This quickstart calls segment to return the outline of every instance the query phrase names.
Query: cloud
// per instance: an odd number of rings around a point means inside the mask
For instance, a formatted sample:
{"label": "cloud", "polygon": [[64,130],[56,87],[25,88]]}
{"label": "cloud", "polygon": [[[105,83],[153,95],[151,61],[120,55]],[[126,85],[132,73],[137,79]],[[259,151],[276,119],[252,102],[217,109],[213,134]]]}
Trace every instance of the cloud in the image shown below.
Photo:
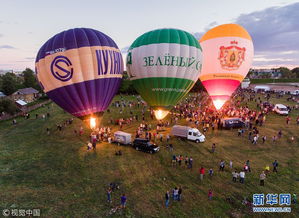
{"label": "cloud", "polygon": [[15,47],[8,45],[0,45],[0,49],[15,49]]}
{"label": "cloud", "polygon": [[299,45],[299,3],[292,4],[280,7],[273,7],[260,11],[247,14],[243,14],[238,17],[235,22],[245,27],[252,37],[256,55],[264,55],[264,59],[259,59],[255,58],[254,65],[264,65],[268,63],[272,65],[274,64],[299,65],[299,51],[298,53]]}
{"label": "cloud", "polygon": [[213,22],[212,22],[205,27],[205,31],[207,31],[212,28],[217,26],[219,24],[215,21]]}
{"label": "cloud", "polygon": [[205,33],[206,32],[212,28],[217,26],[219,24],[215,21],[210,23],[206,26],[205,25],[204,31],[200,32],[197,32],[191,34],[198,40],[202,37]]}
{"label": "cloud", "polygon": [[194,37],[198,40],[204,35],[204,32],[194,32],[196,33],[192,33]]}
{"label": "cloud", "polygon": [[0,38],[4,36],[3,34],[0,34]]}
{"label": "cloud", "polygon": [[25,57],[26,60],[35,60],[35,57]]}
{"label": "cloud", "polygon": [[[247,29],[253,40],[255,52],[255,56],[253,64],[255,67],[271,65],[272,66],[277,65],[299,66],[299,3],[292,4],[276,7],[272,7],[259,11],[254,12],[247,14],[242,14],[233,21],[233,22],[241,25]],[[219,24],[216,22],[212,22],[205,27],[203,32],[193,32],[194,38],[199,39],[203,36],[205,32]]]}
{"label": "cloud", "polygon": [[122,48],[121,51],[122,54],[126,54],[127,53],[130,46],[126,46]]}

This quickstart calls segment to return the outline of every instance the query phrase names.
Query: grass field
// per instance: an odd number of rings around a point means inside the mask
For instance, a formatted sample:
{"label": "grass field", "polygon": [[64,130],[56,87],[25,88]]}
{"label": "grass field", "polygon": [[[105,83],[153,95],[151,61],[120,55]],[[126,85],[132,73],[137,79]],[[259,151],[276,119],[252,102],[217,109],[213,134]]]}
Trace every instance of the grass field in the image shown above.
{"label": "grass field", "polygon": [[[123,156],[115,156],[114,151],[121,149],[114,144],[102,143],[97,145],[97,152],[86,151],[86,143],[89,138],[90,130],[85,126],[84,136],[75,136],[74,129],[78,129],[82,124],[81,120],[75,119],[73,124],[66,127],[62,132],[56,131],[56,124],[70,118],[69,114],[65,113],[52,103],[49,108],[43,107],[31,113],[31,119],[17,118],[18,124],[14,127],[10,121],[0,122],[0,209],[23,208],[27,209],[40,208],[42,217],[105,217],[112,207],[119,205],[119,199],[122,193],[126,193],[128,200],[126,209],[115,213],[112,217],[242,217],[263,216],[259,214],[254,214],[240,202],[245,197],[252,198],[253,193],[299,193],[299,126],[294,123],[299,111],[293,111],[291,115],[291,124],[287,126],[284,117],[274,114],[268,116],[264,127],[260,128],[261,135],[267,135],[268,141],[264,144],[253,145],[244,137],[237,137],[236,130],[211,131],[206,134],[207,141],[199,144],[187,141],[180,141],[175,138],[171,139],[174,149],[173,153],[165,149],[165,142],[158,144],[162,147],[159,153],[152,155],[145,153],[139,152],[130,147],[121,147]],[[251,164],[252,172],[246,174],[245,184],[231,182],[231,171],[227,165],[231,159],[238,172],[249,158]],[[166,190],[171,190],[176,186],[183,186],[183,198],[181,202],[170,202],[170,208],[166,209],[164,205],[164,197]],[[194,160],[192,172],[183,166],[175,168],[171,167],[171,158],[173,154],[191,156]],[[259,175],[266,165],[271,165],[276,158],[279,163],[278,174],[270,173],[266,180],[264,187],[259,186]],[[106,203],[106,187],[111,182],[117,182],[121,184],[119,190],[112,194],[112,205]],[[117,118],[129,116],[129,110],[119,115],[119,109],[111,108],[111,113],[106,113],[103,119],[103,125],[107,126],[110,117]],[[204,181],[200,183],[198,169],[202,166],[214,169],[214,175],[212,179],[205,175]],[[268,214],[269,217],[299,217],[299,209],[298,205],[292,205],[292,214]],[[35,113],[42,114],[50,111],[51,116],[48,120],[35,119]],[[284,136],[273,145],[271,139],[281,128]],[[124,126],[123,130],[134,134],[138,123],[128,126]],[[226,167],[225,172],[218,172],[218,164],[221,159],[226,161]],[[208,189],[213,189],[214,197],[212,201],[208,201]],[[272,98],[272,103],[290,103],[285,100]],[[215,154],[210,153],[211,145],[215,142],[217,146]],[[46,135],[47,126],[52,130],[50,136]],[[134,107],[133,114],[140,114],[140,110]],[[126,99],[136,100],[134,96],[126,97]],[[291,142],[290,136],[295,136],[295,142]],[[186,120],[181,120],[180,124],[186,124]],[[146,120],[150,121],[149,111]],[[113,126],[113,130],[117,130],[118,126]],[[164,135],[171,129],[165,129]],[[120,100],[118,95],[114,100]],[[156,125],[156,120],[150,122]],[[225,199],[232,198],[231,202]],[[255,103],[250,106],[255,107]]]}

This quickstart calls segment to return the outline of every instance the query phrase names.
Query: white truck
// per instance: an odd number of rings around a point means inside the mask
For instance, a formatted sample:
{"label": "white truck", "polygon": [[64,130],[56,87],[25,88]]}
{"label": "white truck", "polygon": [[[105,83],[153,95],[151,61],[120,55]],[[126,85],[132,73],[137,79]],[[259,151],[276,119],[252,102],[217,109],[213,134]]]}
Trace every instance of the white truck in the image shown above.
{"label": "white truck", "polygon": [[114,134],[114,141],[112,142],[119,144],[126,145],[130,145],[132,142],[132,137],[130,133],[128,133],[121,131],[116,131]]}
{"label": "white truck", "polygon": [[195,143],[203,142],[205,141],[205,137],[198,129],[189,127],[187,126],[174,125],[172,128],[171,133],[172,135],[184,138],[187,138],[189,140],[197,142]]}

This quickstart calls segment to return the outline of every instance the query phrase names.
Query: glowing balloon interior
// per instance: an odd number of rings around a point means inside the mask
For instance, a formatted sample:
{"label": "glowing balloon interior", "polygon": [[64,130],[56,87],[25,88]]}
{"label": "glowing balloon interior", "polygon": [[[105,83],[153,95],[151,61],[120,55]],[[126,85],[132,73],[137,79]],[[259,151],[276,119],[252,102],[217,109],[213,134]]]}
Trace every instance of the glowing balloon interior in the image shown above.
{"label": "glowing balloon interior", "polygon": [[57,104],[66,111],[77,117],[84,119],[89,119],[90,115],[101,116],[103,112],[109,105],[117,91],[121,82],[123,70],[123,62],[121,53],[116,44],[110,37],[101,32],[92,29],[82,28],[77,28],[62,32],[54,36],[45,43],[40,49],[36,58],[36,71],[38,80],[45,93]]}
{"label": "glowing balloon interior", "polygon": [[90,119],[90,128],[92,129],[96,128],[96,118],[92,117]]}
{"label": "glowing balloon interior", "polygon": [[230,98],[231,94],[235,91],[247,74],[251,66],[254,50],[251,37],[245,29],[239,25],[235,24],[225,24],[216,27],[210,30],[200,39],[200,43],[203,49],[203,65],[201,74],[199,78],[209,94],[213,102],[216,109],[220,109],[225,102]]}
{"label": "glowing balloon interior", "polygon": [[160,109],[156,110],[154,110],[154,114],[157,120],[161,120],[165,118],[169,113],[169,111]]}

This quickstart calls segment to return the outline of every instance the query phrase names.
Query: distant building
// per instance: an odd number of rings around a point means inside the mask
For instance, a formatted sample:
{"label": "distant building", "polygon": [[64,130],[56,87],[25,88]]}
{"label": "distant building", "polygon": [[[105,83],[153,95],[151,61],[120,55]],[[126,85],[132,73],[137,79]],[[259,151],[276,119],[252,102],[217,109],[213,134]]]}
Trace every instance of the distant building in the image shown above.
{"label": "distant building", "polygon": [[245,78],[242,82],[241,84],[241,88],[244,89],[248,88],[250,84],[250,79],[249,78]]}
{"label": "distant building", "polygon": [[258,78],[279,78],[281,77],[281,73],[279,69],[250,69],[250,72],[252,72],[250,76],[251,79]]}
{"label": "distant building", "polygon": [[31,88],[28,88],[20,89],[11,95],[12,99],[16,101],[17,100],[22,100],[26,102],[31,102],[35,100],[35,99],[39,97],[39,92],[33,88],[29,87]]}
{"label": "distant building", "polygon": [[7,96],[2,92],[0,92],[0,98],[3,98]]}

